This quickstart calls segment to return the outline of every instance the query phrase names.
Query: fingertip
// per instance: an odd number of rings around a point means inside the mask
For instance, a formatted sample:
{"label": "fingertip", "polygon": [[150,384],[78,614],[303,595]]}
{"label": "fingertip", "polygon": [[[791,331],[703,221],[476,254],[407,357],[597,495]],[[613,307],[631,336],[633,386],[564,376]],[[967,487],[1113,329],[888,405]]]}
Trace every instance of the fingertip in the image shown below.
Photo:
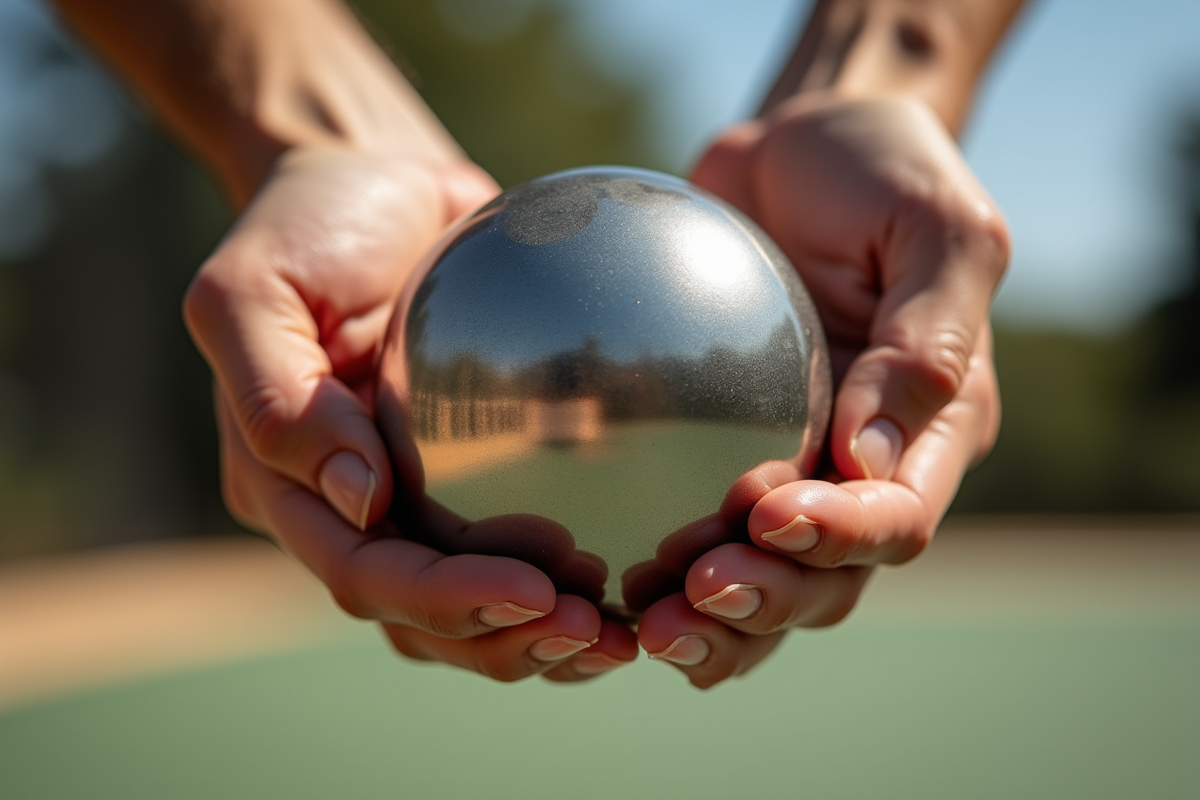
{"label": "fingertip", "polygon": [[701,648],[699,643],[677,643],[687,635],[704,639],[703,634],[716,623],[695,609],[684,593],[677,593],[662,599],[647,609],[639,623],[637,635],[639,643],[651,659],[680,663],[677,658],[692,659]]}
{"label": "fingertip", "polygon": [[[829,507],[830,495],[837,491],[832,484],[818,481],[800,481],[776,488],[762,498],[753,508],[747,521],[747,528],[752,540],[765,541],[778,549],[796,552],[796,547],[783,547],[784,543],[809,538],[811,532],[816,531],[818,542],[823,528],[819,518],[821,510]],[[809,549],[815,542],[802,549]]]}
{"label": "fingertip", "polygon": [[515,603],[505,601],[484,606],[476,610],[477,620],[484,625],[494,628],[514,627],[545,616],[548,612],[526,608]]}
{"label": "fingertip", "polygon": [[785,553],[794,554],[806,553],[817,548],[824,537],[824,528],[809,516],[804,514],[798,514],[778,527],[769,529],[758,534],[759,540]]}
{"label": "fingertip", "polygon": [[554,610],[546,616],[532,622],[528,627],[531,635],[538,637],[529,645],[528,654],[536,662],[547,665],[562,661],[586,650],[599,642],[602,629],[602,620],[596,608],[589,602],[575,595],[559,595],[556,599]]}
{"label": "fingertip", "polygon": [[676,638],[662,650],[648,653],[649,659],[665,661],[683,667],[691,667],[698,666],[708,661],[712,654],[712,646],[705,637],[697,634],[684,634]]}
{"label": "fingertip", "polygon": [[561,661],[579,653],[593,645],[594,641],[576,639],[568,636],[559,635],[541,639],[530,645],[528,652],[535,661],[548,663]]}
{"label": "fingertip", "polygon": [[390,501],[390,473],[385,471],[381,476],[379,469],[371,466],[361,455],[350,450],[340,450],[326,459],[320,470],[317,483],[322,495],[341,517],[362,532],[383,519]]}
{"label": "fingertip", "polygon": [[861,473],[861,477],[868,480],[890,480],[894,475],[904,448],[904,435],[896,424],[884,417],[877,417],[865,426],[850,442],[850,453]]}

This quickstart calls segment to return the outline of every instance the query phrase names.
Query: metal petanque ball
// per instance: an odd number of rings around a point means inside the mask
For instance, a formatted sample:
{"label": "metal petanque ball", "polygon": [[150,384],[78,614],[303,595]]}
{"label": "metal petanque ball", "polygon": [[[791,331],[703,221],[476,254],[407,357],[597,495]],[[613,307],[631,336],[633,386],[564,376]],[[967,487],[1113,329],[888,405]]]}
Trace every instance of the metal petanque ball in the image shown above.
{"label": "metal petanque ball", "polygon": [[[381,363],[377,415],[401,473],[417,473],[392,510],[403,531],[449,552],[478,552],[522,556],[548,570],[563,590],[579,590],[617,614],[636,615],[648,602],[637,575],[652,572],[666,537],[715,511],[738,476],[766,460],[791,460],[810,472],[819,453],[830,411],[831,381],[825,343],[815,308],[792,266],[767,236],[735,208],[680,179],[644,170],[604,167],[564,171],[513,188],[461,222],[444,238],[397,306]],[[524,529],[532,541],[522,549]]]}

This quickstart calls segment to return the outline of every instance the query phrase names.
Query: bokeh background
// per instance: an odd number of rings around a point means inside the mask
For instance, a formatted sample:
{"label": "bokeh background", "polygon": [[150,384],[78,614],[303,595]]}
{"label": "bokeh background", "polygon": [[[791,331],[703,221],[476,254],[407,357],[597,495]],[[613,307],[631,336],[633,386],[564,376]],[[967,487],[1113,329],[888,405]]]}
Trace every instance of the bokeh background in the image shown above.
{"label": "bokeh background", "polygon": [[[996,354],[1005,400],[1005,424],[995,454],[967,478],[954,514],[1200,513],[1200,94],[1200,5],[1186,0],[1044,0],[1029,7],[994,65],[964,139],[968,157],[1011,220],[1015,258],[998,302]],[[214,535],[236,529],[220,505],[207,370],[187,340],[178,309],[187,281],[231,221],[216,186],[157,131],[149,115],[72,40],[36,0],[0,0],[0,558],[154,538]],[[591,163],[632,164],[682,173],[721,127],[751,114],[808,12],[805,0],[659,0],[357,0],[354,5],[472,156],[506,185],[557,169]]]}
{"label": "bokeh background", "polygon": [[[372,625],[348,622],[315,580],[265,541],[241,534],[220,505],[208,372],[186,337],[178,308],[188,280],[231,222],[218,190],[34,0],[0,0],[0,798],[503,798],[748,797],[1192,800],[1200,795],[1200,375],[1200,11],[1196,0],[1035,0],[999,55],[963,140],[969,160],[1010,218],[1016,254],[996,307],[996,351],[1007,415],[996,452],[968,477],[939,541],[915,563],[881,573],[846,625],[795,634],[751,676],[701,694],[669,667],[646,660],[582,687],[529,681],[513,686],[395,657]],[[721,127],[752,113],[808,11],[806,0],[356,0],[354,4],[471,154],[506,185],[559,168],[604,161],[682,173]]]}

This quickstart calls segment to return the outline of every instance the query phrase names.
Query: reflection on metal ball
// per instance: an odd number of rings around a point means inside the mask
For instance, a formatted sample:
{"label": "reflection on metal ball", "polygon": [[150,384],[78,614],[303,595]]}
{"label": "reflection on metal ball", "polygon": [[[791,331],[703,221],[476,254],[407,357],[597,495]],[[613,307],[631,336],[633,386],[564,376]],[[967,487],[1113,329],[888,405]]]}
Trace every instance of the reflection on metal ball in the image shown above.
{"label": "reflection on metal ball", "polygon": [[[381,363],[378,415],[401,476],[413,476],[392,511],[403,532],[449,552],[480,552],[523,557],[547,570],[563,590],[582,592],[616,613],[636,613],[661,592],[679,590],[680,568],[654,568],[667,536],[714,512],[736,477],[766,460],[791,460],[810,472],[822,444],[832,396],[828,357],[815,308],[791,265],[764,233],[731,206],[677,178],[643,170],[604,167],[565,171],[515,187],[461,222],[444,239],[398,305]],[[638,587],[638,575],[673,575],[658,588]]]}

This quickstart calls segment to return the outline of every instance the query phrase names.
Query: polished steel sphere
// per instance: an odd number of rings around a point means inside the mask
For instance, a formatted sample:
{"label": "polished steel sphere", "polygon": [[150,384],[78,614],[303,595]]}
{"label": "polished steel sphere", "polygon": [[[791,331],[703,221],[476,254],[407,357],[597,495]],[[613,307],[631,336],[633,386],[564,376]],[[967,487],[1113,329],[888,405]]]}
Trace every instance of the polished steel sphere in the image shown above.
{"label": "polished steel sphere", "polygon": [[393,515],[403,532],[448,552],[479,552],[523,557],[547,570],[563,590],[584,593],[616,613],[635,614],[683,579],[679,565],[662,565],[664,539],[715,512],[738,475],[767,460],[791,460],[810,473],[823,441],[832,396],[828,356],[817,313],[793,267],[762,231],[727,203],[677,178],[644,170],[604,167],[565,171],[512,188],[457,225],[438,246],[397,306],[380,366],[378,416],[401,478]]}

